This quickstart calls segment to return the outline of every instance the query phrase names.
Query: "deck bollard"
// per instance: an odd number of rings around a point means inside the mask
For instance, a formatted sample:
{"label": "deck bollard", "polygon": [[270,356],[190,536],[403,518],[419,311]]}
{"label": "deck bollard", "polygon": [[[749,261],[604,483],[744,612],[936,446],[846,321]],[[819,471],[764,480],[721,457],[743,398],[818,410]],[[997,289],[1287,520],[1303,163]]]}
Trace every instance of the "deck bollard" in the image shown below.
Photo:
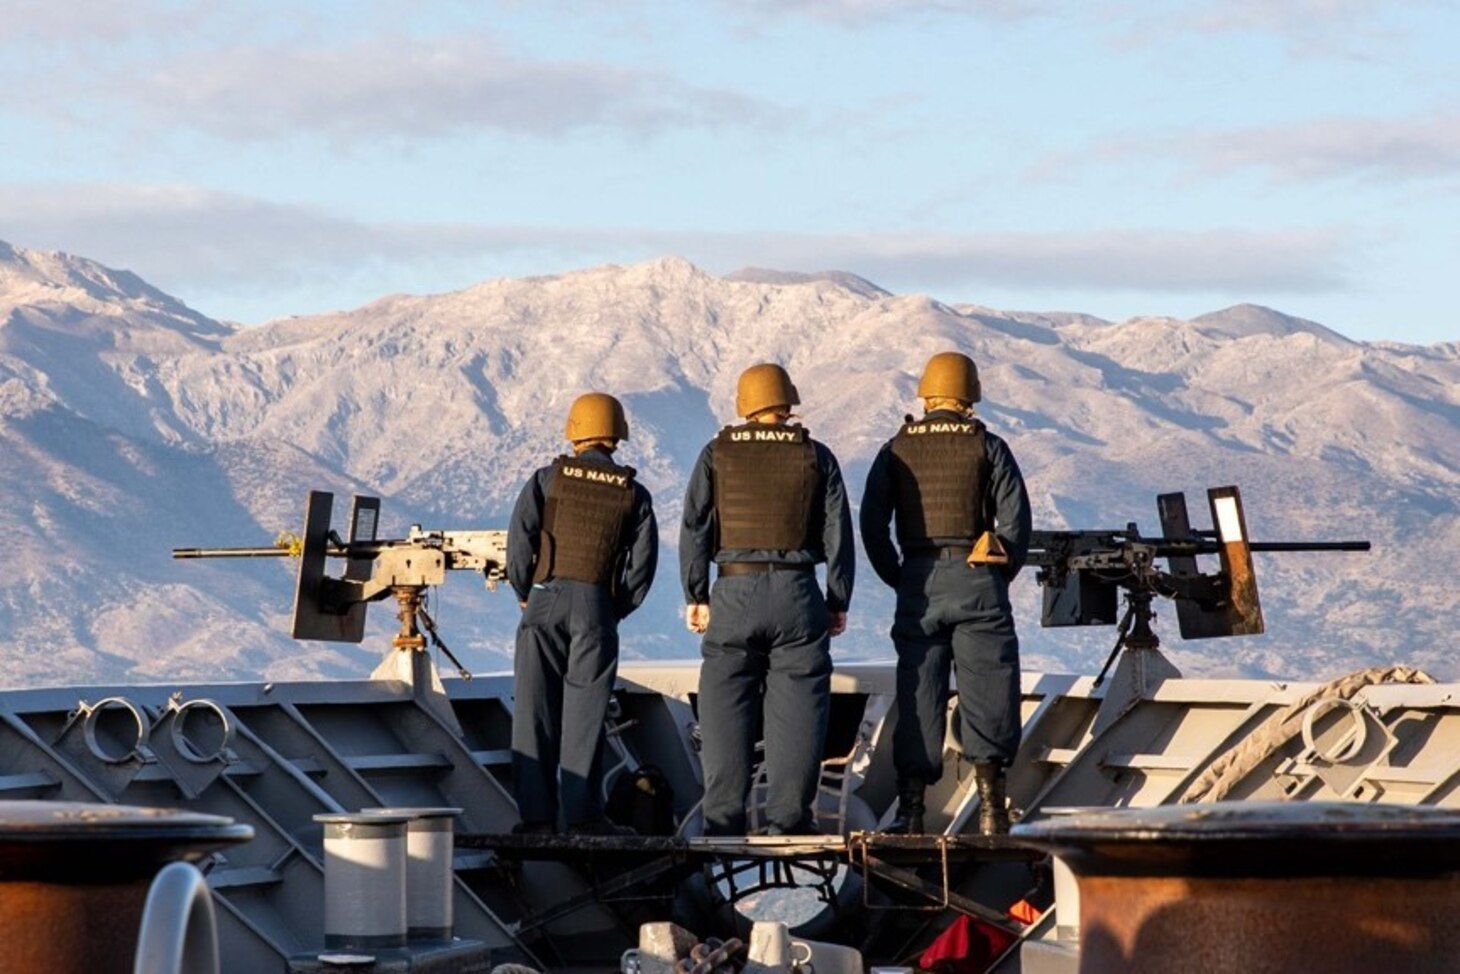
{"label": "deck bollard", "polygon": [[0,974],[131,974],[150,885],[160,868],[173,861],[197,862],[212,851],[253,838],[253,829],[224,817],[175,810],[89,803],[19,800],[0,802]]}
{"label": "deck bollard", "polygon": [[324,828],[325,896],[324,946],[328,949],[367,949],[405,946],[407,937],[406,876],[408,819],[405,815],[326,813],[313,816]]}
{"label": "deck bollard", "polygon": [[1454,970],[1460,943],[1460,812],[1443,808],[1335,802],[1222,802],[1137,809],[1102,810],[1015,826],[1014,839],[1060,856],[1078,878],[1080,897],[1080,973],[1085,974],[1188,970],[1241,971],[1245,974],[1271,974],[1320,969],[1333,974],[1414,974]]}
{"label": "deck bollard", "polygon": [[408,816],[406,881],[407,897],[407,934],[410,941],[450,940],[453,934],[454,852],[454,820],[463,812],[460,807],[396,807],[363,809],[362,814],[377,816]]}

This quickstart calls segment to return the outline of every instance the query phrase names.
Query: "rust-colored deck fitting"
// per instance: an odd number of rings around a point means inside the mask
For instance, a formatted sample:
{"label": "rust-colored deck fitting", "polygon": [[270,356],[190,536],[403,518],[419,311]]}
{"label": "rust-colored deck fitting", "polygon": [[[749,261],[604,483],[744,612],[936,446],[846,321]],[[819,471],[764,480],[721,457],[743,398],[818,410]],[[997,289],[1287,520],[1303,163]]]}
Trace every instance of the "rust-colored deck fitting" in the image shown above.
{"label": "rust-colored deck fitting", "polygon": [[1263,803],[1234,802],[1098,811],[1022,824],[1013,829],[1015,839],[1063,858],[1080,881],[1081,974],[1139,971],[1240,971],[1251,974],[1320,970],[1333,974],[1434,972],[1454,970],[1460,943],[1460,812],[1429,807],[1320,802]]}
{"label": "rust-colored deck fitting", "polygon": [[224,817],[175,810],[70,802],[0,801],[0,974],[131,974],[143,911],[151,881],[162,867],[173,860],[195,862],[213,850],[250,839],[254,830]]}

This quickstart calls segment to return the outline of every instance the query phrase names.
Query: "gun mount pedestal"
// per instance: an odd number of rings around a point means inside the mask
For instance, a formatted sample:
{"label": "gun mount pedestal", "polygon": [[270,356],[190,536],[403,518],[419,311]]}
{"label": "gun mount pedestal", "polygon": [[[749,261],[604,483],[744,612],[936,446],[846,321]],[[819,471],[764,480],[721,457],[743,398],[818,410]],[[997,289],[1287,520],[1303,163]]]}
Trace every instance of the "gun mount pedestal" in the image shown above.
{"label": "gun mount pedestal", "polygon": [[1159,653],[1160,641],[1152,626],[1155,614],[1151,606],[1154,594],[1149,588],[1133,587],[1126,593],[1127,609],[1118,627],[1118,637],[1115,645],[1093,682],[1093,687],[1098,687],[1103,683],[1110,668],[1122,649],[1134,651],[1151,651]]}
{"label": "gun mount pedestal", "polygon": [[397,616],[401,623],[401,629],[392,640],[392,646],[397,650],[413,650],[424,651],[426,644],[425,636],[420,631],[417,624],[424,602],[424,592],[419,586],[397,586],[392,589],[392,593],[397,600],[399,606]]}
{"label": "gun mount pedestal", "polygon": [[[418,703],[434,715],[460,737],[462,732],[435,665],[426,649],[428,637],[419,629],[418,620],[430,620],[424,609],[425,591],[423,586],[400,585],[392,587],[391,592],[397,600],[401,628],[392,639],[392,649],[372,673],[370,678],[380,680],[393,680],[409,684]],[[469,678],[470,674],[463,669],[463,676]]]}
{"label": "gun mount pedestal", "polygon": [[1096,688],[1103,683],[1113,663],[1119,660],[1093,729],[1098,731],[1117,718],[1135,701],[1149,698],[1155,687],[1165,680],[1179,678],[1181,673],[1160,650],[1161,644],[1152,624],[1156,615],[1151,605],[1156,594],[1152,589],[1136,587],[1126,591],[1127,608],[1118,627],[1118,638],[1094,682]]}

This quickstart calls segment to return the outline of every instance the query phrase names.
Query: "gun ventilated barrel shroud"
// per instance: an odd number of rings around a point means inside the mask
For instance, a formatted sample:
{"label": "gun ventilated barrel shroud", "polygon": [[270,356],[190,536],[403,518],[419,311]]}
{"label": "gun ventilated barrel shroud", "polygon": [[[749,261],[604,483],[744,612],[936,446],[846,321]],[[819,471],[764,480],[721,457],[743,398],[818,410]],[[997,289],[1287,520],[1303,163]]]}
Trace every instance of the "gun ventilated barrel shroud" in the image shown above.
{"label": "gun ventilated barrel shroud", "polygon": [[[1128,545],[1141,545],[1152,549],[1153,557],[1176,557],[1220,553],[1223,543],[1213,538],[1180,538],[1144,537],[1132,530],[1046,531],[1037,530],[1032,532],[1027,563],[1039,567],[1051,565],[1065,557],[1102,551],[1116,551]],[[1366,552],[1372,549],[1368,540],[1346,540],[1321,542],[1251,542],[1248,548],[1255,553],[1319,552]]]}

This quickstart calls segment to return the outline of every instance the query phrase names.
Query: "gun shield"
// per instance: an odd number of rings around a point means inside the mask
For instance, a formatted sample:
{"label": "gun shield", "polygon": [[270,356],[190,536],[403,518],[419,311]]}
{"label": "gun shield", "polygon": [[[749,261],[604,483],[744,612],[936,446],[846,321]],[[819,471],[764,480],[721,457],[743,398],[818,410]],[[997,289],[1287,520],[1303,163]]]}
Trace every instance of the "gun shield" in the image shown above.
{"label": "gun shield", "polygon": [[[367,605],[362,602],[340,604],[331,591],[341,583],[325,573],[333,498],[330,492],[311,491],[308,498],[302,550],[298,572],[291,635],[295,638],[359,643],[363,640]],[[352,558],[346,578],[359,571]],[[352,519],[352,534],[357,528],[359,519]],[[365,560],[362,567],[368,570],[370,562]]]}
{"label": "gun shield", "polygon": [[[1223,595],[1219,602],[1179,596],[1175,598],[1180,632],[1184,639],[1212,638],[1263,633],[1264,625],[1258,600],[1256,582],[1238,488],[1233,486],[1208,489],[1213,521],[1219,544],[1217,552],[1222,564],[1215,591]],[[1169,538],[1187,538],[1193,536],[1183,493],[1158,495],[1158,510],[1164,535]],[[1174,578],[1200,580],[1202,576],[1195,554],[1168,555],[1168,567]]]}

